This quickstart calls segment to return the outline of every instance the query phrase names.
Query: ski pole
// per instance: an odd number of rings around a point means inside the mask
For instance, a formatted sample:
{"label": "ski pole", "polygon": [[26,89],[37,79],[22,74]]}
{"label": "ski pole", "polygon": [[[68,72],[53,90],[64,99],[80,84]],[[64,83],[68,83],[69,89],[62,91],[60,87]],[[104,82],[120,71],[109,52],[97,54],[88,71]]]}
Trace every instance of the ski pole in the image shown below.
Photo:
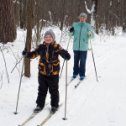
{"label": "ski pole", "polygon": [[[13,51],[9,45],[10,52],[11,51],[14,58],[15,58],[16,62],[18,62],[18,60],[15,55]],[[16,67],[19,73],[20,75],[19,69]]]}
{"label": "ski pole", "polygon": [[65,90],[65,102],[64,115],[63,120],[67,120],[66,116],[67,112],[67,69],[68,71],[67,66],[67,60],[66,63],[66,77]]}
{"label": "ski pole", "polygon": [[91,39],[90,40],[91,52],[93,61],[95,72],[96,80],[98,83],[99,79],[98,81],[98,76],[96,67],[95,62],[93,50],[92,46]]}
{"label": "ski pole", "polygon": [[7,78],[8,80],[8,84],[10,81],[9,76],[7,68],[7,66],[4,54],[0,46],[0,50],[2,54],[5,66]]}
{"label": "ski pole", "polygon": [[0,89],[2,89],[3,85],[3,72],[1,73],[0,82],[1,82]]}
{"label": "ski pole", "polygon": [[[60,77],[61,79],[63,68],[64,68],[65,60],[64,58],[63,64],[61,70],[59,78]],[[67,45],[67,49],[65,50],[68,50],[69,44],[71,39],[71,35],[69,38],[69,40]]]}
{"label": "ski pole", "polygon": [[17,111],[19,102],[20,92],[22,79],[23,75],[24,63],[23,61],[22,67],[20,80],[19,85],[17,97],[16,108],[16,112],[15,110],[14,114],[17,114]]}
{"label": "ski pole", "polygon": [[15,65],[11,71],[11,74],[13,72],[16,67],[21,61],[23,59],[23,55]]}

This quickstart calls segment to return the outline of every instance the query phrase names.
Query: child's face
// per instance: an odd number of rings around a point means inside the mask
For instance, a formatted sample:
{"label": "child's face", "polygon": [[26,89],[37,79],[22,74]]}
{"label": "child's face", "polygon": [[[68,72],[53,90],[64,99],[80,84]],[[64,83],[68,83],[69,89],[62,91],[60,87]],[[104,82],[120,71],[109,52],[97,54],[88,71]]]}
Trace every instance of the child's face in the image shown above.
{"label": "child's face", "polygon": [[44,38],[45,43],[49,44],[53,42],[54,41],[51,35],[46,35]]}

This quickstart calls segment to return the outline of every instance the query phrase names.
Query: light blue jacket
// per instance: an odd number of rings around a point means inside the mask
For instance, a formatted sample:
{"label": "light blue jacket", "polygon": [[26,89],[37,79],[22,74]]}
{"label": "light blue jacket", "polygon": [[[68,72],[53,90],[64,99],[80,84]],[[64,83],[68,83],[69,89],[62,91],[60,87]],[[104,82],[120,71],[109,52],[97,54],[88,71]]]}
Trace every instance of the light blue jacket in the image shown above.
{"label": "light blue jacket", "polygon": [[94,37],[94,34],[90,24],[85,22],[81,23],[83,22],[76,22],[78,23],[73,23],[72,27],[74,28],[73,35],[74,36],[73,49],[75,51],[87,51],[88,49],[88,41],[90,36],[91,38]]}

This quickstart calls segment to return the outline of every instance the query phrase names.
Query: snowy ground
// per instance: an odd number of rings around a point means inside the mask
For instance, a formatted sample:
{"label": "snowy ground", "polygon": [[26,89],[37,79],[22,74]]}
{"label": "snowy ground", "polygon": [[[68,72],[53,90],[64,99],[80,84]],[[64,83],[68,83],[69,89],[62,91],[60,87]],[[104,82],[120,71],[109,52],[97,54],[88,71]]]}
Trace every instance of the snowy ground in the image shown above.
{"label": "snowy ground", "polygon": [[[76,90],[73,86],[78,82],[78,78],[68,86],[67,114],[66,115],[67,120],[65,121],[61,119],[65,116],[64,111],[65,104],[61,107],[57,113],[44,125],[47,126],[64,126],[126,126],[126,119],[125,121],[126,113],[126,67],[125,68],[126,60],[125,56],[126,52],[126,36],[122,34],[115,37],[109,37],[101,36],[103,37],[96,36],[95,40],[92,42],[95,59],[99,80],[99,82],[96,82],[95,73],[92,58],[91,51],[88,52],[86,79]],[[5,55],[9,75],[9,79],[10,83],[9,84],[7,78],[3,60],[2,53],[0,53],[0,114],[0,126],[16,126],[21,123],[31,114],[33,110],[36,105],[35,102],[37,95],[37,90],[38,86],[37,79],[37,67],[38,59],[32,60],[31,65],[31,78],[23,77],[22,82],[18,110],[18,114],[16,115],[13,113],[16,111],[16,107],[17,95],[20,77],[22,62],[18,65],[16,69],[11,73],[11,69],[12,70],[16,62],[15,56],[18,61],[21,56],[21,53],[24,47],[24,44],[22,38],[24,38],[24,35],[22,31],[19,31],[17,40],[12,44],[8,44],[3,47],[1,44],[1,47]],[[48,104],[44,107],[46,108],[25,126],[37,126],[43,119],[47,114],[50,106],[49,104],[50,100],[50,96],[48,94],[46,101]],[[65,97],[65,65],[64,70],[59,84],[60,88],[60,101],[63,102]],[[72,57],[68,64],[68,81],[72,75],[73,60],[72,43],[72,39],[69,47],[69,51]],[[68,47],[67,46],[68,38],[67,41],[61,43],[64,48]],[[55,30],[57,36],[57,40],[59,35],[58,30]],[[61,58],[61,66],[63,61]]]}

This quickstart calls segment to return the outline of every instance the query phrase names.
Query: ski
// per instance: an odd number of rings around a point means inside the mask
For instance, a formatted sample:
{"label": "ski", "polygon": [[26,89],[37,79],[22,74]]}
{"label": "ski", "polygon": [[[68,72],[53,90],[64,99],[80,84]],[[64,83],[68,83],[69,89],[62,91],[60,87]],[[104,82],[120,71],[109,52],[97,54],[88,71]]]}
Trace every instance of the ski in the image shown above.
{"label": "ski", "polygon": [[[51,109],[49,113],[44,119],[43,121],[42,119],[42,122],[36,126],[42,126],[53,116],[56,112],[55,113],[51,112]],[[58,109],[64,104],[62,103],[60,104]]]}
{"label": "ski", "polygon": [[[23,126],[33,119],[36,115],[40,113],[41,111],[37,112],[32,112],[32,113],[23,123],[18,125],[19,126]],[[46,103],[45,106],[49,104],[47,103]]]}
{"label": "ski", "polygon": [[72,78],[67,84],[67,86],[69,86],[71,82],[74,82],[72,81],[76,79],[74,78]]}
{"label": "ski", "polygon": [[54,113],[50,112],[44,120],[38,125],[36,126],[42,126],[51,118]]}
{"label": "ski", "polygon": [[80,84],[81,82],[82,84],[83,80],[79,80],[75,86],[73,87],[77,88]]}
{"label": "ski", "polygon": [[19,126],[24,126],[26,124],[36,116],[39,112],[35,113],[34,111],[23,123],[18,125]]}

